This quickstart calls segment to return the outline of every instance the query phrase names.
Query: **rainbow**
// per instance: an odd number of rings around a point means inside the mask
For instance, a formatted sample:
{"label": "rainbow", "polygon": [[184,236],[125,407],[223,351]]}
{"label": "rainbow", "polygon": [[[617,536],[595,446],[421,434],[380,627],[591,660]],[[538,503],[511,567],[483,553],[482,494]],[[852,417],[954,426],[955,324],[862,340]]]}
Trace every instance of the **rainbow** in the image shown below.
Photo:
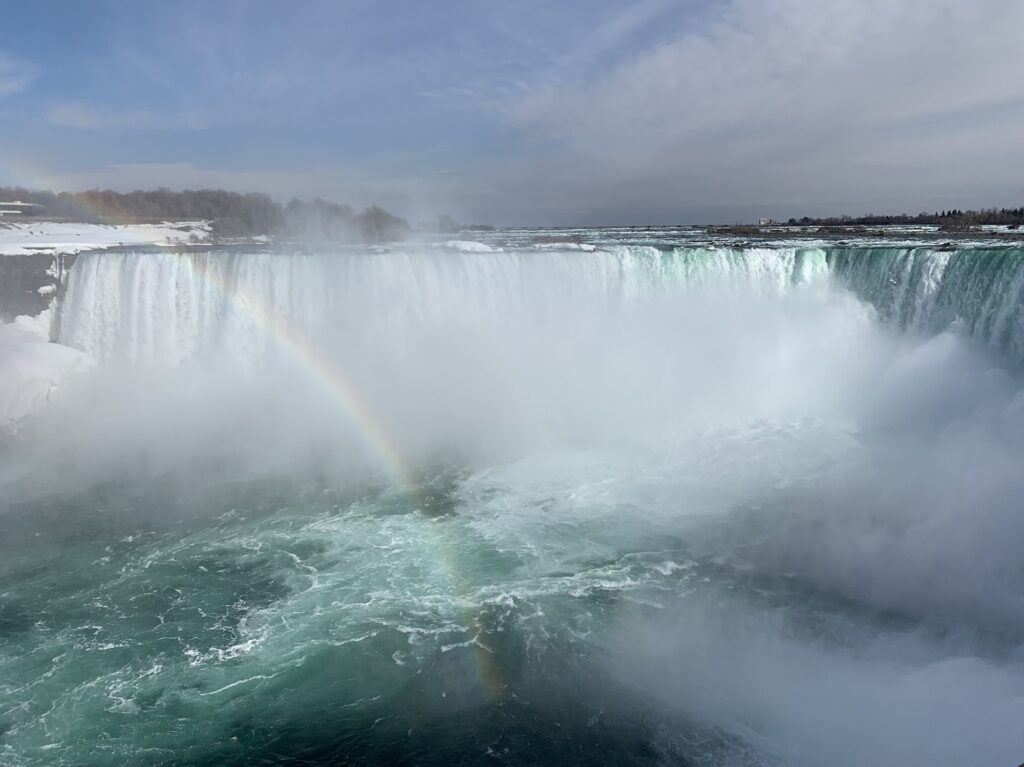
{"label": "rainbow", "polygon": [[374,417],[372,409],[365,403],[354,385],[337,369],[319,355],[313,346],[282,317],[275,317],[260,301],[230,287],[208,270],[197,268],[196,260],[188,253],[162,251],[183,262],[193,278],[214,289],[219,296],[239,310],[304,372],[309,380],[316,384],[356,428],[366,443],[380,459],[387,472],[399,485],[413,504],[411,510],[422,511],[421,499],[414,491],[418,484],[414,471],[405,463],[399,450],[387,433]]}
{"label": "rainbow", "polygon": [[[306,374],[308,379],[316,385],[356,429],[397,485],[411,512],[420,515],[452,593],[463,593],[466,579],[462,577],[440,524],[423,515],[425,505],[415,473],[403,458],[401,452],[363,400],[355,386],[335,367],[322,357],[307,339],[293,329],[283,317],[276,317],[257,300],[239,293],[207,270],[197,268],[197,261],[188,253],[156,248],[152,253],[181,260],[193,278],[211,288],[229,304],[240,311]],[[479,680],[487,699],[498,703],[505,698],[507,686],[492,650],[480,641],[483,630],[479,611],[472,611],[463,616],[462,622],[469,634]],[[56,185],[27,172],[22,178],[33,178],[32,182],[19,184],[28,188],[49,189]],[[88,219],[102,219],[100,212],[85,204],[74,203],[73,207]]]}
{"label": "rainbow", "polygon": [[[401,452],[360,395],[359,391],[338,369],[323,358],[306,338],[290,326],[286,319],[270,312],[258,298],[248,296],[227,284],[210,270],[201,268],[195,253],[157,249],[153,252],[182,263],[191,277],[215,291],[217,295],[241,312],[320,389],[359,433],[367,445],[378,457],[389,475],[396,484],[410,511],[421,519],[450,591],[457,595],[466,592],[468,584],[451,552],[453,548],[445,538],[444,524],[423,514],[427,504],[419,489],[420,482],[411,466],[403,458]],[[479,611],[464,611],[461,621],[470,637],[469,641],[476,664],[477,677],[488,700],[497,703],[505,699],[507,686],[493,651],[480,640],[484,629]]]}

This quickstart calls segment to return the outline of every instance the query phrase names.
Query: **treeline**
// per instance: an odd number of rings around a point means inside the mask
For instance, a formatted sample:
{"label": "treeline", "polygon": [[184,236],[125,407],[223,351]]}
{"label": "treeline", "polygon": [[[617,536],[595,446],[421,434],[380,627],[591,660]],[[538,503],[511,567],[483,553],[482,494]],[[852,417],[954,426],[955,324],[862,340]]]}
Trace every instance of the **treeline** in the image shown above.
{"label": "treeline", "polygon": [[120,193],[108,189],[58,193],[0,186],[0,200],[36,203],[45,207],[42,216],[76,221],[117,224],[155,221],[196,220],[211,221],[214,235],[221,237],[239,237],[269,235],[286,238],[377,242],[404,238],[410,230],[406,222],[375,205],[357,213],[351,207],[315,198],[311,201],[295,199],[283,206],[263,193],[239,193],[216,189],[176,191],[165,189]]}
{"label": "treeline", "polygon": [[950,209],[932,213],[923,212],[915,215],[880,215],[870,214],[858,217],[845,216],[822,218],[789,218],[788,225],[819,226],[839,226],[854,225],[873,226],[896,225],[933,225],[952,230],[965,229],[980,225],[1006,225],[1012,227],[1024,226],[1024,207],[1014,208],[971,210]]}

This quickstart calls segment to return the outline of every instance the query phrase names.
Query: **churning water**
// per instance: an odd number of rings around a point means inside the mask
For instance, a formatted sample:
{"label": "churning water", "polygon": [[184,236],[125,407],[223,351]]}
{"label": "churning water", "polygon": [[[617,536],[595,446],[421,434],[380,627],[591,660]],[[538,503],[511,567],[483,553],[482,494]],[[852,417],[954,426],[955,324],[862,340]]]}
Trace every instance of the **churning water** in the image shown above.
{"label": "churning water", "polygon": [[59,314],[59,341],[95,356],[97,369],[64,388],[49,410],[0,446],[0,763],[5,765],[482,764],[1016,764],[1024,759],[1024,398],[1019,371],[1024,358],[1024,251],[1003,247],[712,245],[671,233],[645,241],[630,233],[568,232],[556,238],[523,232],[491,234],[484,243],[434,243],[368,250],[299,252],[92,253],[75,263]]}

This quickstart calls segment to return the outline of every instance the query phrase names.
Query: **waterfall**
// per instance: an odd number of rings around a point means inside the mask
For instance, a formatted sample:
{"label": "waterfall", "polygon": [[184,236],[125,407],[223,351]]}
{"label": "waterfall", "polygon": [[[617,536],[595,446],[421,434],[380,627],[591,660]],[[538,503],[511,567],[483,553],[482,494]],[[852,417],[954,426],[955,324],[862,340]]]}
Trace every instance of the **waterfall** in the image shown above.
{"label": "waterfall", "polygon": [[60,341],[102,359],[179,361],[215,347],[247,360],[258,359],[265,349],[267,330],[280,330],[279,323],[314,340],[357,337],[401,345],[406,334],[425,325],[557,320],[592,307],[611,312],[697,290],[759,294],[784,292],[825,273],[825,252],[818,249],[659,248],[639,246],[615,246],[600,251],[501,251],[482,253],[433,249],[287,255],[220,251],[181,254],[129,252],[83,254],[73,269],[61,311]]}
{"label": "waterfall", "polygon": [[924,247],[837,247],[828,249],[827,259],[833,279],[876,307],[884,320],[904,329],[922,333],[933,333],[952,327],[993,348],[1016,366],[1024,362],[1024,314],[1022,310],[1022,292],[1024,288],[1024,249],[1007,247],[967,247],[956,249]]}
{"label": "waterfall", "polygon": [[654,301],[671,301],[696,292],[734,295],[777,295],[826,278],[876,307],[882,320],[899,329],[927,335],[953,327],[996,350],[1015,365],[1024,362],[1024,249],[1003,247],[946,249],[934,247],[667,247],[615,245],[593,251],[557,250],[463,251],[424,246],[421,250],[384,250],[307,254],[225,251],[180,254],[129,252],[83,254],[73,269],[59,317],[59,340],[101,359],[179,361],[213,349],[253,362],[265,352],[267,332],[282,323],[316,342],[355,337],[401,348],[409,333],[428,325],[560,321],[590,310],[619,311]]}

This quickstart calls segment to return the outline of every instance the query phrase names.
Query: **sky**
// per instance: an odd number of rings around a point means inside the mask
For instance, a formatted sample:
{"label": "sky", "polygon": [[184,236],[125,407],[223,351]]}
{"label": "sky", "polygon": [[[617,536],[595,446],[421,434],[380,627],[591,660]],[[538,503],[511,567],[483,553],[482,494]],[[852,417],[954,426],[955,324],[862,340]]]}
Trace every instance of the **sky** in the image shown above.
{"label": "sky", "polygon": [[556,225],[734,222],[770,217],[1024,205],[1024,2],[1011,0],[426,0],[247,1],[140,3],[133,0],[0,0],[0,184],[56,189],[221,188],[267,192],[282,200],[317,195],[359,206],[378,203],[416,222],[445,212],[478,223]]}

